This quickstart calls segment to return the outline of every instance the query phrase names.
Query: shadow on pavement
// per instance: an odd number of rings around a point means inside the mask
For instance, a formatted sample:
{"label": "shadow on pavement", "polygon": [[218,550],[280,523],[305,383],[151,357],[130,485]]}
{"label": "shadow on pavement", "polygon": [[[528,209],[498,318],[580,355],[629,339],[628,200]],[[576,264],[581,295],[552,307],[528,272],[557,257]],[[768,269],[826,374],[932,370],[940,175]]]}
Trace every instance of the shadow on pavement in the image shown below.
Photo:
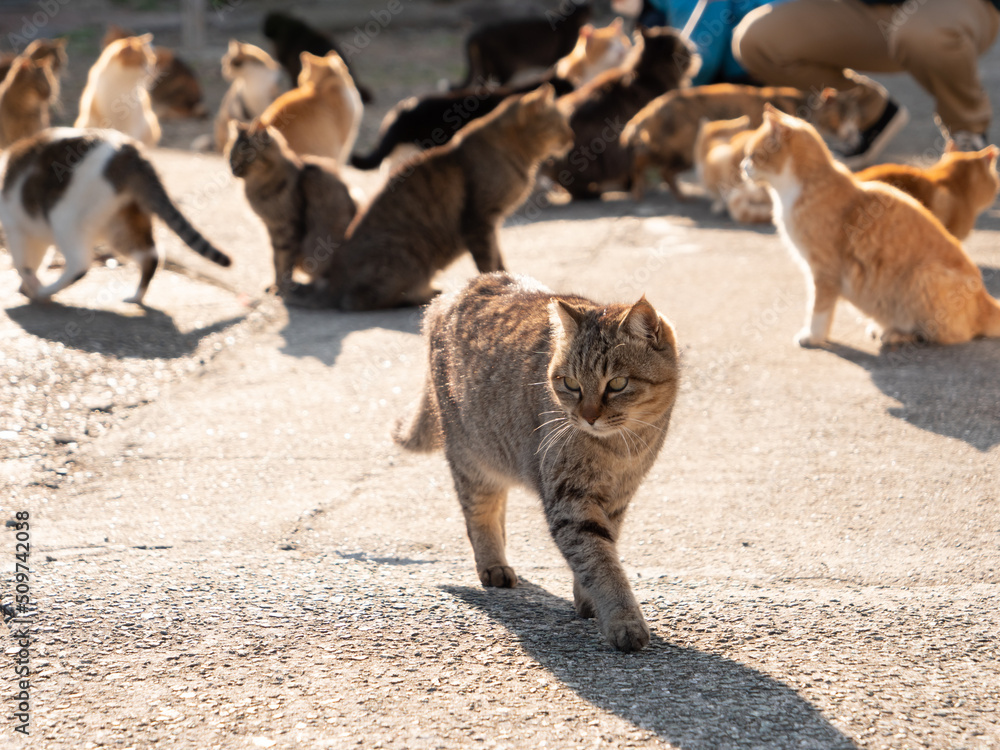
{"label": "shadow on pavement", "polygon": [[349,313],[333,310],[315,310],[287,305],[288,322],[280,333],[285,340],[282,352],[293,357],[314,357],[331,367],[340,355],[344,337],[356,331],[380,328],[408,333],[419,334],[425,307],[416,307],[367,312]]}
{"label": "shadow on pavement", "polygon": [[5,310],[6,314],[27,333],[80,350],[124,358],[174,358],[192,353],[203,338],[238,323],[246,316],[240,315],[185,333],[179,330],[172,317],[158,309],[142,306],[140,314],[132,316],[110,311],[51,303],[27,304]]}
{"label": "shadow on pavement", "polygon": [[985,453],[1000,443],[1000,380],[996,377],[1000,369],[1000,340],[977,340],[966,344],[946,347],[926,346],[911,346],[874,355],[843,345],[832,344],[828,347],[831,352],[867,370],[876,386],[885,394],[901,402],[900,406],[887,409],[890,414],[924,430],[960,440]]}
{"label": "shadow on pavement", "polygon": [[687,750],[716,750],[720,748],[750,748],[828,750],[853,750],[856,746],[790,687],[761,672],[724,657],[671,644],[654,634],[650,647],[637,654],[625,655],[612,650],[598,633],[594,621],[577,618],[571,603],[523,580],[515,590],[490,590],[457,586],[441,587],[444,591],[489,616],[514,634],[532,657],[585,700]]}

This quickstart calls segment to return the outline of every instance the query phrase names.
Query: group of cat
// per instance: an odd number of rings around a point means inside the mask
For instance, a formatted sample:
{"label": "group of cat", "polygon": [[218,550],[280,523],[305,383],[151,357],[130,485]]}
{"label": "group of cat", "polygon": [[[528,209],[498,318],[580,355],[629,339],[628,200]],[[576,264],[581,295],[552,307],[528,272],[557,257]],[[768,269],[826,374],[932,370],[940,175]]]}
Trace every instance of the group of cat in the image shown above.
{"label": "group of cat", "polygon": [[[540,173],[579,200],[625,189],[640,197],[654,170],[679,198],[678,174],[695,166],[708,195],[740,221],[772,220],[809,275],[810,303],[799,344],[817,347],[827,341],[837,300],[843,296],[879,324],[885,345],[924,341],[952,344],[983,336],[1000,337],[1000,308],[960,243],[1000,188],[994,146],[966,155],[948,147],[940,163],[927,170],[888,164],[855,174],[835,159],[823,138],[854,137],[881,95],[876,83],[859,76],[853,89],[812,97],[795,89],[687,85],[699,62],[688,41],[672,28],[641,29],[629,40],[618,21],[601,30],[586,23],[590,7],[571,3],[555,20],[509,22],[474,31],[466,45],[470,73],[457,89],[402,102],[387,117],[373,154],[350,157],[368,92],[357,86],[348,65],[329,39],[288,16],[274,14],[265,21],[265,35],[275,42],[277,61],[258,47],[233,40],[221,64],[230,84],[215,122],[215,140],[271,237],[276,291],[290,303],[358,311],[429,303],[424,324],[429,344],[429,372],[418,407],[393,433],[398,444],[415,451],[444,449],[462,507],[480,579],[487,586],[515,587],[517,578],[504,553],[507,490],[518,483],[538,491],[553,538],[573,570],[575,610],[596,620],[603,635],[619,651],[639,651],[651,636],[615,549],[627,505],[663,445],[678,389],[678,350],[672,325],[643,298],[633,304],[604,304],[546,289],[534,280],[506,273],[498,240],[499,225],[530,194]],[[152,101],[140,79],[159,64],[148,37],[115,33],[89,75],[76,128],[48,128],[48,114],[66,58],[62,43],[36,42],[11,63],[0,92],[0,220],[26,296],[43,301],[85,274],[97,242],[139,258],[143,274],[134,301],[140,302],[158,263],[150,216],[157,214],[195,250],[223,266],[231,262],[196,231],[174,206],[138,143],[156,143],[159,130]],[[390,157],[397,162],[380,191],[362,207],[340,175],[349,158],[359,168],[374,168]],[[439,296],[432,278],[467,250],[481,273],[459,292]],[[66,258],[66,270],[54,283],[42,287],[35,273],[53,243]],[[540,80],[516,85],[511,78],[529,67],[551,67]],[[281,94],[282,69],[298,86]]]}

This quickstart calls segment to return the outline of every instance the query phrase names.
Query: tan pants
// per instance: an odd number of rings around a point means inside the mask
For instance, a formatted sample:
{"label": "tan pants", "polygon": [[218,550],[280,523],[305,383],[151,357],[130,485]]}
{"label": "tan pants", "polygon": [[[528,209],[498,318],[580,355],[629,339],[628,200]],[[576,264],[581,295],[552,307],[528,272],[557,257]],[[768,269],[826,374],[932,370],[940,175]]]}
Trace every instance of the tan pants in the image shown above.
{"label": "tan pants", "polygon": [[885,73],[907,71],[935,98],[938,115],[950,132],[961,130],[984,134],[991,120],[991,105],[979,78],[978,59],[993,43],[1000,25],[1000,12],[986,0],[911,0],[893,5],[867,5],[857,0],[793,0],[785,4],[760,7],[746,16],[733,33],[733,51],[747,71],[767,85],[788,85],[808,90],[832,87],[843,90],[851,85],[842,72],[845,67],[862,72]]}

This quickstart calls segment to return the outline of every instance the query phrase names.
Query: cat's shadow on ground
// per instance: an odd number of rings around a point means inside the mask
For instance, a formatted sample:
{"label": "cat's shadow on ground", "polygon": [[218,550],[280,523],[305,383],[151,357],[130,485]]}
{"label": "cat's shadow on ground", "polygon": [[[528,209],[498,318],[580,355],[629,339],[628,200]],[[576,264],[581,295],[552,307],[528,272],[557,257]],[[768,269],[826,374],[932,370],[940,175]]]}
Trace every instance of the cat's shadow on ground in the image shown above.
{"label": "cat's shadow on ground", "polygon": [[[418,335],[426,306],[351,313],[334,310],[315,310],[287,305],[288,322],[280,333],[285,341],[281,349],[284,354],[295,357],[314,357],[329,366],[334,365],[342,352],[344,338],[353,332],[378,328]],[[379,361],[392,358],[392,352],[380,351]]]}
{"label": "cat's shadow on ground", "polygon": [[[831,352],[867,370],[876,386],[885,394],[901,402],[901,406],[889,408],[889,413],[919,428],[963,441],[981,451],[988,451],[1000,443],[1000,339],[979,339],[965,344],[952,346],[906,346],[873,354],[833,342],[827,347]],[[1000,268],[982,267],[984,281],[989,292],[995,297],[1000,297]]]}
{"label": "cat's shadow on ground", "polygon": [[627,655],[616,652],[602,639],[593,620],[583,620],[575,616],[572,604],[523,579],[515,590],[504,590],[446,586],[441,589],[496,621],[519,639],[523,648],[556,678],[588,702],[659,736],[674,746],[694,750],[717,750],[731,747],[802,748],[830,750],[846,750],[858,747],[791,687],[759,671],[722,656],[670,644],[654,632],[651,645],[640,653]]}
{"label": "cat's shadow on ground", "polygon": [[245,315],[237,316],[186,332],[180,330],[171,316],[161,310],[143,305],[136,315],[127,315],[112,311],[49,302],[44,304],[28,303],[4,310],[10,319],[29,334],[76,349],[120,358],[169,359],[191,354],[204,337],[223,330],[239,322]]}

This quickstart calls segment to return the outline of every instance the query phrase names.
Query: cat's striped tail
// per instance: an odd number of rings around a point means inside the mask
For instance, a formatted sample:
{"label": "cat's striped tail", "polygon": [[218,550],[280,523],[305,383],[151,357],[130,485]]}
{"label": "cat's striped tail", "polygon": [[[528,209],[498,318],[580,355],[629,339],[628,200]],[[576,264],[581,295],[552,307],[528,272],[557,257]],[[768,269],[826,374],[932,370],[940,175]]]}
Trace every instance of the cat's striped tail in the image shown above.
{"label": "cat's striped tail", "polygon": [[207,259],[224,267],[230,266],[232,261],[227,255],[217,249],[184,217],[168,195],[154,167],[132,143],[126,143],[119,147],[118,151],[108,163],[104,173],[119,193],[131,196],[143,210],[158,216],[193,250]]}
{"label": "cat's striped tail", "polygon": [[443,444],[440,416],[432,383],[428,380],[417,407],[409,418],[401,418],[397,423],[393,432],[393,441],[405,449],[417,452],[431,452],[440,448]]}

